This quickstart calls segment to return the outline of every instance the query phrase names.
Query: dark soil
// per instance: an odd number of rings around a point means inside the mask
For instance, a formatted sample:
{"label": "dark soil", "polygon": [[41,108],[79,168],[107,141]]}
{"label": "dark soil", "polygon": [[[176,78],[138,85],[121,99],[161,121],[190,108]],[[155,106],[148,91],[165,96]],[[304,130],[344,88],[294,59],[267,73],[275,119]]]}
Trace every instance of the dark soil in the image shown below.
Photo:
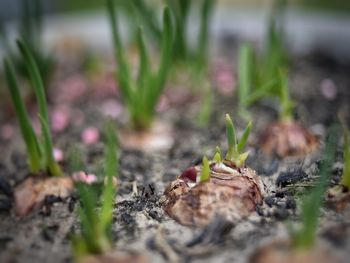
{"label": "dark soil", "polygon": [[[247,219],[233,225],[218,219],[204,229],[193,229],[179,225],[165,214],[160,205],[160,199],[167,184],[174,179],[188,166],[198,163],[204,154],[211,156],[216,146],[226,149],[224,113],[228,112],[234,116],[240,132],[244,128],[244,122],[235,116],[235,97],[225,97],[217,93],[212,117],[208,128],[198,128],[194,121],[197,104],[180,105],[160,114],[160,117],[171,121],[174,125],[175,144],[168,152],[158,153],[145,153],[133,150],[120,149],[120,164],[118,193],[114,213],[113,238],[116,248],[120,250],[138,251],[147,255],[151,262],[245,262],[257,247],[267,241],[288,237],[287,222],[297,221],[299,217],[300,196],[308,191],[317,177],[320,155],[320,151],[303,158],[288,158],[284,160],[266,156],[257,149],[257,136],[266,124],[274,120],[276,116],[276,110],[271,102],[261,103],[253,107],[254,126],[249,145],[250,155],[247,164],[258,171],[266,187],[264,203]],[[24,218],[17,218],[12,211],[13,201],[12,188],[27,175],[27,170],[23,143],[16,127],[15,137],[10,141],[1,141],[0,178],[0,262],[72,262],[70,236],[80,230],[77,215],[78,197],[75,195],[66,200],[58,200],[53,197],[48,197],[45,207]],[[291,82],[293,97],[297,103],[297,117],[319,135],[322,143],[327,129],[335,119],[339,109],[349,113],[350,89],[350,66],[322,62],[316,57],[294,59]],[[80,141],[80,133],[84,127],[94,126],[101,130],[106,119],[99,111],[99,105],[105,98],[96,100],[88,96],[75,103],[73,107],[81,109],[85,116],[84,122],[80,125],[71,125],[62,133],[55,135],[55,144],[65,152],[69,151],[73,145],[82,150],[82,155],[88,164],[86,170],[93,172],[99,171],[103,154],[103,146],[101,142],[91,146],[85,146]],[[325,242],[346,261],[350,245],[350,205],[346,210],[338,213],[327,207],[322,208],[319,231],[319,239]],[[337,88],[337,97],[333,100],[328,100],[320,93],[320,82],[326,78],[333,80]],[[340,148],[332,175],[332,185],[337,183],[342,170],[342,153]],[[13,119],[10,123],[18,125]],[[114,94],[116,101],[119,95]]]}

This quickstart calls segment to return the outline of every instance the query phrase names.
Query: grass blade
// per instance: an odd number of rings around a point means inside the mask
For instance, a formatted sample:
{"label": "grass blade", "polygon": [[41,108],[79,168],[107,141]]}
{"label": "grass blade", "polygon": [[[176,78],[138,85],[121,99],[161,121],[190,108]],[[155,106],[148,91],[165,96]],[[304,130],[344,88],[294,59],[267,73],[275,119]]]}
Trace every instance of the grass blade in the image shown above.
{"label": "grass blade", "polygon": [[139,80],[139,88],[140,86],[139,92],[142,92],[144,87],[145,87],[148,75],[149,77],[151,72],[150,67],[149,58],[143,35],[143,31],[141,27],[139,27],[137,36],[139,49],[140,51],[140,61]]}
{"label": "grass blade", "polygon": [[115,52],[116,61],[118,64],[118,79],[123,96],[128,104],[131,105],[132,103],[132,99],[134,96],[132,88],[132,83],[128,65],[125,58],[125,52],[122,45],[122,42],[119,35],[118,26],[118,20],[116,14],[114,3],[114,0],[106,0],[106,6],[110,21],[112,32],[113,41]]}
{"label": "grass blade", "polygon": [[330,130],[328,137],[326,141],[326,145],[323,156],[323,162],[320,168],[320,176],[319,180],[310,194],[303,199],[301,212],[302,228],[297,232],[293,233],[293,241],[295,248],[308,249],[312,247],[315,241],[316,233],[318,222],[318,217],[320,213],[320,208],[322,204],[323,197],[330,179],[331,171],[333,163],[335,159],[335,154],[336,152],[339,134],[337,125],[333,125]]}
{"label": "grass blade", "polygon": [[117,175],[118,166],[117,145],[116,131],[113,129],[112,123],[108,123],[107,128],[106,161],[105,159],[107,182],[103,194],[103,203],[101,212],[100,225],[102,231],[107,234],[112,222],[113,211],[115,192],[115,188],[113,184],[113,177]]}
{"label": "grass blade", "polygon": [[159,67],[152,87],[147,95],[147,107],[149,114],[153,114],[156,104],[161,94],[162,90],[165,86],[165,82],[170,68],[171,59],[172,55],[171,56],[172,46],[172,37],[173,31],[170,13],[169,9],[166,7],[163,13],[163,30],[161,46],[161,50]]}
{"label": "grass blade", "polygon": [[44,157],[46,158],[44,162],[45,162],[45,166],[48,170],[51,175],[55,176],[59,176],[63,175],[63,174],[60,167],[56,161],[55,160],[53,154],[53,149],[51,135],[48,125],[48,124],[40,114],[39,117],[43,133],[44,143]]}
{"label": "grass blade", "polygon": [[18,39],[17,44],[18,46],[21,54],[25,62],[26,67],[28,72],[30,76],[32,86],[35,92],[38,102],[39,108],[39,112],[43,119],[48,123],[48,113],[45,93],[42,79],[37,65],[32,54],[31,53],[29,48],[26,43],[19,40]]}
{"label": "grass blade", "polygon": [[242,136],[239,141],[237,148],[238,153],[241,153],[244,149],[246,145],[247,141],[251,131],[252,123],[251,121],[250,121],[247,126],[242,135]]}
{"label": "grass blade", "polygon": [[237,141],[234,124],[233,123],[231,118],[228,113],[225,117],[226,128],[226,132],[228,144],[228,151],[226,155],[226,159],[229,160],[230,160],[235,157],[235,156],[237,153]]}
{"label": "grass blade", "polygon": [[155,12],[153,11],[154,9],[147,5],[146,5],[144,0],[133,0],[131,1],[134,7],[138,12],[141,17],[143,22],[147,24],[147,27],[151,33],[155,38],[157,40],[161,39],[161,29],[160,29],[158,21],[157,21]]}
{"label": "grass blade", "polygon": [[213,0],[204,0],[204,2],[201,9],[201,15],[200,30],[198,42],[198,47],[197,66],[197,70],[200,71],[207,65],[208,45],[209,36],[209,32],[210,18],[213,10],[214,2]]}
{"label": "grass blade", "polygon": [[246,108],[248,105],[248,101],[251,93],[253,82],[253,51],[252,47],[248,44],[244,44],[239,50],[239,59],[238,63],[239,67],[238,77],[239,81],[239,102],[241,107]]}
{"label": "grass blade", "polygon": [[37,139],[32,126],[27,112],[23,101],[21,97],[16,79],[13,68],[9,61],[5,59],[4,62],[5,75],[11,96],[12,101],[18,118],[21,131],[23,137],[27,148],[29,168],[31,172],[35,173],[39,172],[41,168],[40,157],[40,151],[38,146]]}

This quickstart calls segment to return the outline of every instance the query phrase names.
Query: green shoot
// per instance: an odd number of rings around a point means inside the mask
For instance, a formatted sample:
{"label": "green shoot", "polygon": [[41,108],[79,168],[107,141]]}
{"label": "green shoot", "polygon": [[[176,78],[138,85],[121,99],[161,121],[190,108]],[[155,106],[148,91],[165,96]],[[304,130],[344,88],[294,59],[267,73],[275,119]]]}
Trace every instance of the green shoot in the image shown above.
{"label": "green shoot", "polygon": [[252,88],[254,87],[254,73],[253,69],[254,63],[253,58],[254,54],[251,45],[247,44],[243,44],[239,49],[238,72],[238,78],[239,84],[238,82],[239,93],[238,91],[240,109],[240,113],[242,117],[246,116],[248,119],[250,114],[247,110],[248,105],[249,107],[248,101],[252,92]]}
{"label": "green shoot", "polygon": [[110,123],[107,127],[107,131],[106,135],[107,139],[106,143],[105,162],[105,168],[107,180],[101,195],[102,206],[97,213],[99,199],[98,195],[91,186],[81,183],[77,186],[80,196],[82,204],[79,210],[79,214],[82,229],[81,236],[75,236],[72,240],[72,244],[76,261],[80,261],[85,256],[92,254],[102,254],[108,251],[112,248],[111,233],[114,201],[116,190],[113,184],[113,177],[117,175],[118,166],[117,145],[117,141],[114,129]]}
{"label": "green shoot", "polygon": [[[249,44],[244,44],[239,50],[239,59],[238,63],[239,71],[238,77],[239,85],[239,112],[242,117],[246,119],[250,119],[250,114],[247,108],[257,101],[266,98],[274,98],[278,99],[280,105],[279,116],[282,121],[291,120],[294,105],[289,95],[288,78],[288,61],[284,45],[282,23],[282,18],[285,7],[285,1],[281,0],[276,0],[276,2],[270,18],[266,40],[266,46],[265,55],[260,58]],[[278,26],[278,21],[280,25]]]}
{"label": "green shoot", "polygon": [[118,69],[117,76],[123,97],[131,116],[132,123],[135,129],[146,129],[151,126],[154,116],[156,107],[161,94],[164,88],[171,62],[172,46],[172,39],[173,31],[169,9],[165,7],[163,14],[163,27],[161,43],[161,51],[159,65],[158,69],[155,73],[151,71],[149,57],[144,40],[142,27],[138,32],[138,45],[140,56],[140,65],[138,77],[135,81],[131,76],[130,69],[125,57],[125,53],[119,33],[118,28],[118,19],[114,5],[114,0],[106,0],[107,9],[111,24],[116,60],[118,64]]}
{"label": "green shoot", "polygon": [[213,92],[208,82],[202,84],[205,86],[205,89],[203,89],[203,93],[204,97],[202,103],[201,108],[198,115],[198,125],[201,127],[206,127],[208,124],[210,120],[212,114],[213,96]]}
{"label": "green shoot", "polygon": [[[175,47],[172,51],[172,59],[182,65],[188,66],[197,76],[199,78],[203,77],[203,73],[207,68],[210,24],[210,21],[216,0],[203,0],[199,1],[189,0],[163,0],[169,7],[174,25],[174,38],[173,42]],[[155,19],[157,16],[157,9],[145,0],[132,0],[131,2],[134,9],[147,29],[158,42],[161,38],[162,34],[158,21]],[[198,42],[196,43],[194,48],[191,48],[188,39],[188,20],[191,10],[194,6],[198,8],[200,20],[199,23]]]}
{"label": "green shoot", "polygon": [[341,182],[341,184],[350,190],[350,137],[349,130],[345,127],[343,127],[343,136],[344,140],[343,145],[343,164],[344,162],[343,168],[343,172]]}
{"label": "green shoot", "polygon": [[40,150],[37,146],[37,140],[29,117],[19,91],[18,85],[13,68],[10,62],[5,58],[4,65],[5,75],[11,96],[18,119],[22,135],[26,145],[28,158],[28,163],[30,172],[35,173],[39,172],[41,168],[40,157],[41,159],[41,154]]}
{"label": "green shoot", "polygon": [[32,126],[22,98],[19,91],[18,85],[12,65],[8,60],[4,60],[5,75],[11,96],[20,125],[21,131],[26,145],[28,157],[28,162],[29,168],[32,173],[37,173],[40,171],[44,171],[56,176],[62,175],[62,171],[57,163],[54,159],[53,154],[52,140],[48,125],[48,115],[47,106],[44,88],[38,67],[26,43],[21,41],[17,41],[18,46],[24,63],[28,72],[39,106],[39,116],[41,124],[41,128],[43,137],[43,145],[40,144],[41,140],[39,140],[35,134]]}
{"label": "green shoot", "polygon": [[325,148],[323,156],[324,156],[324,159],[320,169],[320,178],[309,195],[304,198],[302,202],[301,215],[301,220],[302,222],[301,229],[292,233],[293,243],[294,247],[300,249],[310,249],[313,245],[315,241],[318,221],[318,217],[320,213],[320,208],[322,204],[323,197],[330,179],[331,171],[334,160],[337,147],[338,137],[338,127],[334,125],[331,129],[327,139]]}
{"label": "green shoot", "polygon": [[293,119],[293,114],[294,104],[292,100],[290,98],[288,86],[288,77],[285,71],[280,71],[280,83],[279,81],[280,88],[279,93],[280,91],[280,97],[279,95],[280,101],[280,113],[279,113],[281,121],[289,121]]}
{"label": "green shoot", "polygon": [[209,162],[206,156],[204,156],[202,162],[202,170],[200,176],[200,182],[205,182],[209,180],[210,178],[210,169]]}
{"label": "green shoot", "polygon": [[243,152],[243,151],[245,147],[251,130],[252,123],[250,121],[248,124],[241,138],[238,142],[237,138],[235,128],[231,118],[227,113],[225,118],[226,126],[226,130],[228,145],[228,151],[226,155],[225,159],[233,162],[238,167],[240,167],[244,165],[246,159],[247,159],[249,152]]}
{"label": "green shoot", "polygon": [[222,161],[222,157],[221,150],[217,145],[213,159],[214,162],[217,163],[221,163]]}

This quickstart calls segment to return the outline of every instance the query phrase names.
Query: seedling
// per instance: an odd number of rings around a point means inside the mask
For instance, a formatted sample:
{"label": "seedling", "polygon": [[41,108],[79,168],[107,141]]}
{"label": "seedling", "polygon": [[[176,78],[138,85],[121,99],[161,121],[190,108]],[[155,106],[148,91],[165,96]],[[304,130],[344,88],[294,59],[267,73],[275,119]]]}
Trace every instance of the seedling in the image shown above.
{"label": "seedling", "polygon": [[[172,58],[179,63],[186,65],[190,65],[197,73],[201,73],[207,67],[208,54],[209,32],[209,25],[215,2],[214,0],[204,0],[200,1],[186,0],[166,0],[166,2],[169,7],[175,26],[174,48]],[[132,0],[131,3],[141,18],[142,22],[146,25],[147,29],[151,32],[155,39],[159,41],[162,35],[162,33],[158,21],[154,18],[157,17],[155,7],[148,4],[147,5],[145,0]],[[199,25],[198,41],[195,46],[195,48],[191,48],[188,38],[188,21],[191,9],[195,5],[199,5],[200,27]]]}
{"label": "seedling", "polygon": [[234,125],[231,118],[230,117],[227,113],[225,118],[226,124],[226,130],[228,145],[228,151],[225,157],[225,160],[228,160],[234,163],[237,167],[241,167],[245,165],[244,164],[249,154],[249,152],[243,152],[243,151],[245,147],[251,130],[252,123],[250,122],[249,122],[242,135],[239,141],[237,138],[236,133],[236,131]]}
{"label": "seedling", "polygon": [[[250,152],[243,152],[247,142],[251,129],[252,124],[253,123],[249,122],[242,135],[239,141],[237,140],[235,127],[231,118],[227,113],[225,117],[226,125],[226,130],[228,145],[228,150],[224,160],[232,162],[237,168],[243,167],[248,156]],[[206,156],[203,156],[202,167],[201,173],[199,178],[199,182],[204,182],[210,180],[210,165],[208,160]],[[213,158],[212,162],[219,164],[223,162],[222,154],[220,149],[217,145]]]}
{"label": "seedling", "polygon": [[[98,255],[108,252],[112,247],[111,234],[114,200],[116,192],[115,186],[113,184],[113,178],[116,174],[118,169],[117,142],[114,130],[110,124],[107,128],[107,138],[105,152],[105,175],[107,179],[100,198],[93,188],[83,183],[79,183],[77,186],[81,201],[81,206],[79,209],[79,216],[80,218],[82,231],[80,236],[74,236],[72,242],[75,259],[78,262],[84,257],[88,255]],[[99,201],[103,204],[98,208]]]}
{"label": "seedling", "polygon": [[37,173],[43,171],[55,176],[62,175],[61,169],[55,160],[53,156],[52,138],[48,124],[48,113],[46,99],[43,82],[36,62],[28,46],[25,42],[19,40],[17,43],[22,59],[25,63],[26,68],[30,77],[31,85],[37,98],[39,109],[39,117],[41,125],[41,131],[43,138],[39,138],[35,133],[20,93],[12,64],[9,59],[4,60],[5,75],[11,96],[19,122],[22,135],[26,145],[27,150],[29,170],[33,173]]}
{"label": "seedling", "polygon": [[245,118],[250,118],[248,107],[260,99],[274,97],[279,101],[280,109],[280,120],[290,120],[292,117],[293,103],[290,98],[288,84],[288,61],[286,52],[284,47],[283,34],[283,29],[281,25],[278,28],[278,24],[282,24],[281,20],[285,9],[285,1],[276,1],[275,6],[270,17],[266,41],[266,48],[264,57],[258,56],[250,44],[243,44],[239,50],[239,59],[238,64],[239,70],[238,74],[239,78],[239,103],[241,116]]}
{"label": "seedling", "polygon": [[[48,55],[43,52],[42,43],[43,14],[42,9],[42,0],[21,0],[21,5],[18,29],[18,34],[20,39],[27,43],[27,46],[35,60],[38,66],[41,76],[46,82],[48,79],[53,68],[53,60],[52,56]],[[22,75],[28,79],[31,79],[26,68],[26,63],[21,55],[11,49],[10,38],[4,28],[0,28],[0,36],[2,44],[7,53],[13,62],[16,70]]]}
{"label": "seedling", "polygon": [[170,68],[172,47],[172,37],[173,31],[170,14],[168,8],[165,8],[163,15],[163,27],[161,45],[161,50],[159,66],[156,72],[152,72],[148,54],[144,39],[142,28],[140,26],[138,33],[138,45],[140,57],[140,64],[138,77],[135,81],[131,75],[131,71],[125,57],[125,51],[122,44],[118,29],[118,19],[116,14],[113,0],[106,0],[107,5],[107,9],[111,24],[116,60],[118,64],[118,69],[117,76],[122,95],[131,116],[131,121],[135,129],[146,129],[150,127],[155,113],[155,108],[165,86],[166,79]]}
{"label": "seedling", "polygon": [[320,209],[322,205],[322,201],[327,187],[329,183],[333,162],[334,162],[338,139],[338,130],[337,126],[333,126],[331,129],[327,140],[325,149],[323,154],[324,158],[322,164],[320,168],[320,176],[319,180],[309,195],[302,199],[301,218],[301,228],[297,231],[292,232],[292,238],[294,247],[300,249],[310,249],[314,245],[315,241],[316,233],[318,222],[318,217],[320,213]]}
{"label": "seedling", "polygon": [[186,225],[204,226],[208,224],[219,215],[229,221],[234,223],[237,219],[241,219],[245,217],[255,210],[257,204],[261,204],[263,197],[264,187],[261,180],[255,171],[244,165],[245,161],[248,156],[248,152],[243,152],[245,146],[251,129],[251,123],[248,124],[240,140],[237,140],[235,128],[229,115],[226,113],[226,128],[228,144],[228,151],[225,158],[222,158],[221,149],[217,147],[212,161],[205,156],[203,157],[202,164],[187,168],[184,172],[171,182],[164,192],[163,208],[168,215],[181,224]]}

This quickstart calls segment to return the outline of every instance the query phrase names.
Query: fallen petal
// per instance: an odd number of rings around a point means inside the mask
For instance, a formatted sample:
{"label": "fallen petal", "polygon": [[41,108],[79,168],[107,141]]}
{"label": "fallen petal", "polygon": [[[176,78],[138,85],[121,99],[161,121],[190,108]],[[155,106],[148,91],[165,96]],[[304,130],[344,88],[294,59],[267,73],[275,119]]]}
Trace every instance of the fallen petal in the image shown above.
{"label": "fallen petal", "polygon": [[100,135],[98,129],[94,127],[91,127],[87,128],[83,131],[81,136],[83,143],[89,145],[94,144],[98,142],[100,138]]}

